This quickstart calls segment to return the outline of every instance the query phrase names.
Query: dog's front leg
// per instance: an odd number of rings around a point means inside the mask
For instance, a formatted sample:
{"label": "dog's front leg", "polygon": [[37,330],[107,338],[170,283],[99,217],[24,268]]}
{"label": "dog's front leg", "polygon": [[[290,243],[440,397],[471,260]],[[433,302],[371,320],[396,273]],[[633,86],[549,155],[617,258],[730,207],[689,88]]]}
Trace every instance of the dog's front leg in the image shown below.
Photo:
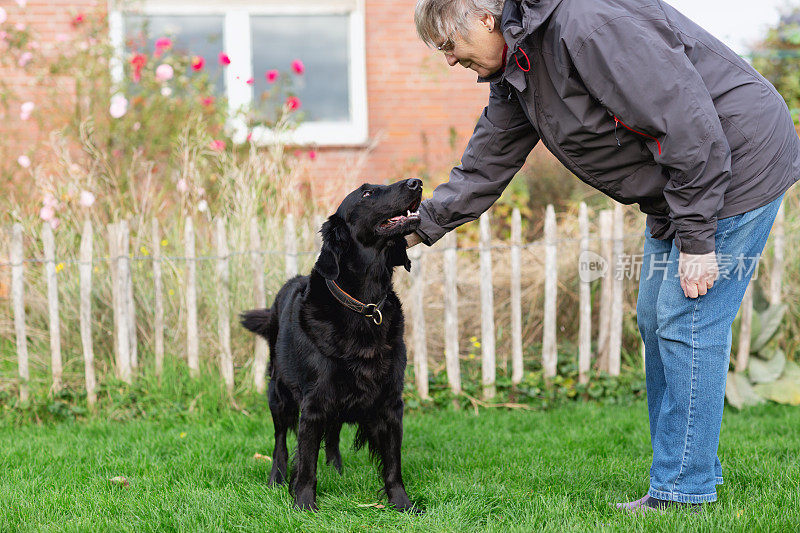
{"label": "dog's front leg", "polygon": [[304,510],[317,510],[316,501],[316,477],[317,463],[324,425],[324,420],[318,415],[307,409],[301,409],[301,413],[298,431],[298,440],[296,460],[296,467],[293,472],[292,486],[296,508]]}
{"label": "dog's front leg", "polygon": [[407,495],[402,478],[401,467],[401,450],[403,430],[402,425],[403,408],[400,400],[398,405],[388,408],[383,416],[372,422],[370,429],[370,446],[374,447],[381,459],[384,488],[388,498],[388,502],[400,511],[418,511]]}

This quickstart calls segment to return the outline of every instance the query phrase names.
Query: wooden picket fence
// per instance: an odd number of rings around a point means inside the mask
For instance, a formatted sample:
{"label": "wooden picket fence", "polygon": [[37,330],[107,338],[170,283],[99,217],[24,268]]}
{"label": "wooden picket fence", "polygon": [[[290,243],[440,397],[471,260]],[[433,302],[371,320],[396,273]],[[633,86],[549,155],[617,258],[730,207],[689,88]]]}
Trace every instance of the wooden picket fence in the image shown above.
{"label": "wooden picket fence", "polygon": [[[559,250],[566,242],[579,245],[581,252],[593,250],[605,259],[612,274],[621,263],[625,238],[642,238],[642,233],[624,235],[622,205],[600,212],[595,237],[591,238],[586,204],[581,204],[578,216],[580,239],[560,238],[553,206],[546,208],[543,240],[523,243],[519,209],[512,212],[510,243],[492,243],[489,213],[481,216],[479,247],[481,320],[480,328],[481,380],[484,400],[495,397],[497,366],[494,294],[499,288],[493,282],[493,259],[507,251],[510,257],[511,382],[516,385],[523,381],[523,355],[521,277],[522,250],[544,251],[544,300],[541,347],[541,361],[545,377],[553,378],[557,373]],[[104,227],[109,257],[99,257],[95,252],[98,234],[89,221],[83,225],[78,260],[80,278],[79,325],[88,404],[94,405],[97,400],[92,311],[93,264],[107,260],[111,277],[114,345],[113,366],[117,378],[130,384],[141,367],[136,321],[152,319],[152,349],[155,374],[161,376],[165,355],[164,331],[165,327],[162,272],[161,235],[159,224],[153,220],[150,232],[153,254],[146,258],[152,266],[153,309],[136,309],[132,277],[129,223],[124,221]],[[213,223],[213,256],[197,257],[194,221],[187,217],[183,231],[183,257],[168,259],[186,262],[183,299],[185,327],[185,358],[190,376],[197,376],[200,367],[197,261],[202,259],[215,261],[214,282],[218,347],[217,362],[221,378],[230,393],[234,390],[234,360],[231,344],[231,324],[240,308],[231,309],[230,260],[233,253],[251,256],[253,305],[266,308],[265,255],[276,251],[264,250],[258,221],[253,220],[249,228],[249,250],[235,253],[228,249],[226,220],[216,219]],[[434,254],[441,254],[443,307],[443,339],[445,367],[450,390],[456,395],[462,394],[461,354],[459,330],[458,253],[457,231],[452,231],[432,248],[421,245],[408,250],[413,265],[408,293],[402,292],[405,307],[410,313],[409,343],[417,390],[421,398],[429,398],[428,341],[425,299],[429,277],[425,266]],[[19,397],[22,403],[29,401],[29,358],[25,308],[26,268],[43,263],[47,293],[52,391],[62,388],[62,359],[58,286],[59,280],[53,232],[46,223],[41,232],[43,259],[25,259],[22,225],[14,224],[11,234],[8,265],[11,269],[11,300],[18,367]],[[601,284],[595,353],[592,349],[592,281],[579,281],[577,359],[580,383],[588,383],[593,358],[596,367],[615,377],[620,374],[622,341],[624,275],[605,275],[596,282]],[[772,231],[773,258],[770,276],[770,300],[781,301],[785,243],[783,207]],[[298,251],[294,216],[286,216],[283,226],[285,278],[298,274]],[[252,355],[252,387],[260,393],[264,393],[268,351],[267,342],[257,337]],[[746,369],[753,293],[748,289],[743,305],[743,319],[736,369]],[[315,217],[311,226],[318,228],[323,219]],[[315,242],[318,251],[320,244],[318,235]],[[213,322],[207,316],[203,323]]]}

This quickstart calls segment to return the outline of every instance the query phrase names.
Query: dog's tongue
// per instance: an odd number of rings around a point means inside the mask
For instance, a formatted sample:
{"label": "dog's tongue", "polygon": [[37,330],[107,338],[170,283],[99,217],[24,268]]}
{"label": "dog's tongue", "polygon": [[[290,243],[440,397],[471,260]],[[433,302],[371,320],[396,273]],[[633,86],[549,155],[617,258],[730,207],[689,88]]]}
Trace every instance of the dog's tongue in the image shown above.
{"label": "dog's tongue", "polygon": [[405,218],[407,218],[403,215],[398,215],[387,220],[390,221],[399,221]]}

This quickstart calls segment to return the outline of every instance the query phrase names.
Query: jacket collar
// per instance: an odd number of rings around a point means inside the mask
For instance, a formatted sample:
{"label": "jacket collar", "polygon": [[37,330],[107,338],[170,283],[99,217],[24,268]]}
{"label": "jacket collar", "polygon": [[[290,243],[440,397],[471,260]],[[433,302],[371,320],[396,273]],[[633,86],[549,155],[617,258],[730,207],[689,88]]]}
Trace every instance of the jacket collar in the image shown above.
{"label": "jacket collar", "polygon": [[508,52],[504,68],[487,77],[478,77],[478,82],[495,82],[505,79],[521,92],[526,88],[525,72],[517,64],[519,57],[517,53],[522,41],[537,30],[545,23],[563,0],[506,0],[501,18],[501,29],[508,48]]}

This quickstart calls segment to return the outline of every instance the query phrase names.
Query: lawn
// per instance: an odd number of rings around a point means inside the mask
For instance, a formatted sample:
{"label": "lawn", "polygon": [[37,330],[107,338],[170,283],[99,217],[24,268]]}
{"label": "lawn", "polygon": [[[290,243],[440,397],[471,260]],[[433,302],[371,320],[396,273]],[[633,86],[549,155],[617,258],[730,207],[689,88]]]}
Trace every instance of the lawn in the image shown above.
{"label": "lawn", "polygon": [[[800,520],[800,430],[800,409],[770,406],[726,414],[721,452],[726,482],[719,490],[720,500],[697,515],[674,511],[663,515],[631,516],[613,511],[610,502],[638,498],[647,488],[649,444],[645,404],[624,405],[576,404],[542,412],[492,410],[412,412],[405,417],[404,473],[409,495],[428,511],[422,516],[407,515],[374,505],[387,503],[378,493],[379,478],[365,451],[355,452],[344,443],[352,441],[353,428],[343,431],[344,475],[320,464],[318,491],[319,513],[295,512],[286,489],[267,487],[268,461],[254,459],[254,453],[271,454],[272,432],[268,414],[180,415],[160,421],[136,420],[125,422],[89,421],[40,426],[4,427],[0,430],[0,530],[113,531],[486,531],[692,531],[699,530],[796,531]],[[122,475],[130,481],[129,487],[114,486],[108,479]]]}

